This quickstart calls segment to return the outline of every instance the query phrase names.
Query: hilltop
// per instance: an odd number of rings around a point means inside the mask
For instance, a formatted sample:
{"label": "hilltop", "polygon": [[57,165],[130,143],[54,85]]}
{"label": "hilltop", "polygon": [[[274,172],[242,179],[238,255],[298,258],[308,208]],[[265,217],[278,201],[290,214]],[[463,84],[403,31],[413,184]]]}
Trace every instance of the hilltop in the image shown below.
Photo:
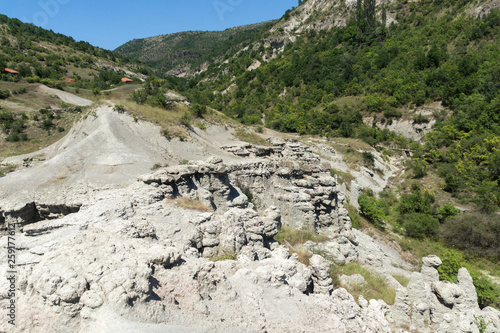
{"label": "hilltop", "polygon": [[133,40],[119,47],[114,51],[118,54],[123,55],[131,58],[138,59],[152,67],[159,74],[166,75],[180,76],[191,75],[197,72],[200,68],[219,58],[222,60],[229,54],[239,49],[240,47],[254,41],[257,38],[273,24],[273,21],[237,27],[221,31],[190,31],[158,36],[149,38]]}
{"label": "hilltop", "polygon": [[[95,47],[86,42],[77,42],[72,38],[0,15],[0,138],[0,157],[36,150],[61,138],[71,127],[74,121],[78,119],[83,109],[99,98],[101,91],[125,85],[120,80],[125,77],[135,80],[131,85],[142,82],[148,72],[144,66],[138,62],[115,54],[109,51]],[[5,67],[19,74],[6,73]]]}

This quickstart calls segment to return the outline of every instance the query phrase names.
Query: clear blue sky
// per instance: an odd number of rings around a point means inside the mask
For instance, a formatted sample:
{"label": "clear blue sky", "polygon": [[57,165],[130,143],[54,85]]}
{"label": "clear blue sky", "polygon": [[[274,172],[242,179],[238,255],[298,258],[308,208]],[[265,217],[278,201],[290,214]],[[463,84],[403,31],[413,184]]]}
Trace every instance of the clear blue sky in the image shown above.
{"label": "clear blue sky", "polygon": [[298,0],[153,0],[149,1],[133,0],[0,0],[0,13],[12,18],[17,18],[24,22],[28,22],[72,37],[78,41],[83,40],[97,46],[112,50],[130,40],[189,30],[222,30],[235,26],[260,22],[278,18],[282,16],[286,10],[298,5]]}

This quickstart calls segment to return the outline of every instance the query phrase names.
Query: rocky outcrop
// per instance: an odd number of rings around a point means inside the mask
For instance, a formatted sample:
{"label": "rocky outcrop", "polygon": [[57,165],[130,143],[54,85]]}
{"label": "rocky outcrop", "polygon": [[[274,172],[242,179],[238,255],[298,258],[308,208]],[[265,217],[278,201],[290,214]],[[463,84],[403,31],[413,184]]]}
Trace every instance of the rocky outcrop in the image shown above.
{"label": "rocky outcrop", "polygon": [[439,275],[437,269],[441,264],[441,260],[436,255],[423,258],[421,272],[412,274],[407,288],[400,287],[397,293],[396,301],[390,312],[390,317],[398,325],[409,324],[411,332],[479,332],[476,322],[477,318],[482,318],[489,323],[486,332],[496,332],[500,324],[498,320],[500,312],[491,308],[480,310],[477,301],[477,294],[471,277],[466,268],[459,269],[456,284],[446,281],[439,281]]}
{"label": "rocky outcrop", "polygon": [[[78,210],[55,221],[45,220],[25,226],[26,232],[16,236],[19,257],[18,274],[18,329],[22,331],[39,332],[95,331],[105,322],[110,331],[203,331],[274,332],[295,330],[325,332],[333,327],[342,332],[391,332],[382,307],[371,304],[361,308],[344,289],[333,290],[329,273],[329,263],[320,256],[313,256],[309,268],[299,262],[297,255],[290,255],[288,250],[272,241],[280,221],[279,209],[271,206],[257,215],[247,200],[236,201],[231,194],[227,166],[213,160],[193,165],[166,169],[143,178],[140,182],[126,189],[102,191]],[[201,198],[200,193],[210,194],[208,202],[214,202],[214,212],[202,212],[177,206],[168,196],[175,194]],[[234,259],[213,262],[204,257],[216,254],[219,250],[234,251]],[[8,299],[6,294],[0,294],[0,314],[4,315]],[[213,184],[221,185],[219,190],[210,190]],[[219,204],[223,197],[229,201],[226,205]],[[6,265],[2,265],[0,274],[4,274]],[[6,290],[4,279],[0,290]],[[0,330],[8,330],[8,326],[0,326]]]}
{"label": "rocky outcrop", "polygon": [[330,295],[333,290],[332,280],[330,276],[330,263],[321,256],[316,254],[311,257],[310,262],[310,266],[312,273],[314,293]]}

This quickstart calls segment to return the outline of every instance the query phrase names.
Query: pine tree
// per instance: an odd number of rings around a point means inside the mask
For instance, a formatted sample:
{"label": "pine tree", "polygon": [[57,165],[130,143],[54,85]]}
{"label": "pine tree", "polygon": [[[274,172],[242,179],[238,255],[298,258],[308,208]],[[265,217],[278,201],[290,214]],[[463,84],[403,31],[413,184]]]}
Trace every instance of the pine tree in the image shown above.
{"label": "pine tree", "polygon": [[365,32],[370,33],[375,29],[376,19],[376,0],[365,0],[364,3],[364,10],[365,22],[366,26],[365,28]]}
{"label": "pine tree", "polygon": [[356,21],[358,29],[359,33],[360,32],[364,31],[364,17],[363,4],[363,0],[357,0],[356,11]]}
{"label": "pine tree", "polygon": [[386,10],[386,6],[387,5],[383,4],[382,11],[382,18],[381,16],[382,22],[382,35],[385,35],[386,33],[387,15]]}

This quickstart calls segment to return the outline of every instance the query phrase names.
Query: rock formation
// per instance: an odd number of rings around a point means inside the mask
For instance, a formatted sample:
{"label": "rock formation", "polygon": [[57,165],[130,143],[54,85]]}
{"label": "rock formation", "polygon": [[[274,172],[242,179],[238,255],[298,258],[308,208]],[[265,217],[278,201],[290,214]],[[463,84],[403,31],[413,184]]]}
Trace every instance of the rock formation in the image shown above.
{"label": "rock formation", "polygon": [[[393,251],[353,228],[344,205],[345,196],[335,178],[329,176],[330,165],[313,152],[311,146],[292,140],[270,140],[271,146],[259,147],[243,144],[221,144],[217,149],[205,142],[202,150],[199,143],[170,144],[169,151],[160,145],[149,147],[153,155],[142,149],[147,145],[132,136],[145,130],[124,115],[105,111],[79,125],[88,135],[75,131],[50,149],[56,152],[34,165],[0,180],[0,223],[15,229],[17,314],[15,332],[332,332],[390,332],[405,326],[415,332],[477,332],[473,315],[489,323],[487,332],[499,331],[500,322],[499,312],[489,307],[480,311],[471,278],[465,269],[460,270],[457,285],[439,281],[436,268],[441,264],[438,257],[426,257],[421,273],[413,273],[407,289],[400,285],[390,274],[408,275],[408,265]],[[396,302],[392,307],[379,300],[354,299],[344,288],[334,288],[330,274],[330,263],[342,264],[357,260],[383,275],[398,289]],[[298,261],[298,256],[273,240],[281,224],[321,233],[327,240],[323,243],[306,242],[305,248],[314,253],[308,266]],[[127,181],[135,174],[148,168],[142,161],[153,162],[156,150],[167,156],[176,156],[175,148],[184,153],[191,148],[197,157],[215,151],[214,156],[182,165],[161,168],[138,177],[136,181]],[[5,319],[10,299],[7,292],[9,281],[0,279],[0,316]],[[110,153],[108,143],[86,150],[100,138],[114,143],[117,130],[122,139],[122,154]],[[97,178],[85,172],[98,166],[98,170],[121,170],[121,179],[103,173]],[[21,193],[10,190],[26,179],[33,181],[35,194],[25,190]],[[63,181],[54,180],[54,173],[70,164],[74,174]],[[7,276],[7,249],[0,252],[0,276]],[[0,331],[13,331],[6,321],[0,321]],[[364,283],[358,276],[342,278],[356,284]],[[70,153],[74,147],[80,147],[77,160]],[[113,127],[122,122],[130,132]],[[145,158],[130,160],[130,154],[139,155]],[[8,239],[5,235],[0,241],[6,246]],[[43,177],[36,178],[40,170],[45,171]],[[80,170],[75,161],[84,162]],[[155,135],[152,142],[162,142]]]}
{"label": "rock formation", "polygon": [[477,300],[477,294],[471,277],[466,268],[461,268],[458,273],[456,284],[446,281],[439,281],[439,275],[437,269],[442,263],[438,257],[432,255],[422,259],[422,267],[420,273],[416,272],[412,274],[407,288],[400,287],[397,293],[396,301],[388,317],[399,326],[408,325],[411,332],[441,332],[445,333],[460,332],[479,332],[475,321],[482,317],[487,324],[487,332],[497,332],[500,328],[500,311],[488,307],[480,311]]}

